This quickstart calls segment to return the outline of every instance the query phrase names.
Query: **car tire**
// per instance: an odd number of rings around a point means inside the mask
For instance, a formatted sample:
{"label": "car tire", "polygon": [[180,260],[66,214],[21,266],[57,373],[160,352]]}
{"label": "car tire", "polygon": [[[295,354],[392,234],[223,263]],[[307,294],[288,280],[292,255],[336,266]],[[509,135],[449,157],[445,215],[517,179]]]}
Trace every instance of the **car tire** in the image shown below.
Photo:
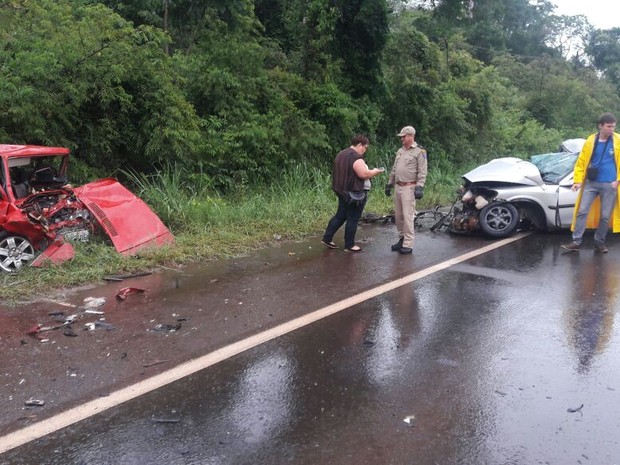
{"label": "car tire", "polygon": [[495,238],[503,238],[508,237],[515,233],[519,224],[519,214],[517,208],[512,204],[505,202],[492,202],[483,208],[480,212],[480,227],[486,235]]}
{"label": "car tire", "polygon": [[36,255],[34,248],[29,240],[21,236],[5,232],[0,233],[0,269],[5,272],[15,272],[28,265],[33,261]]}

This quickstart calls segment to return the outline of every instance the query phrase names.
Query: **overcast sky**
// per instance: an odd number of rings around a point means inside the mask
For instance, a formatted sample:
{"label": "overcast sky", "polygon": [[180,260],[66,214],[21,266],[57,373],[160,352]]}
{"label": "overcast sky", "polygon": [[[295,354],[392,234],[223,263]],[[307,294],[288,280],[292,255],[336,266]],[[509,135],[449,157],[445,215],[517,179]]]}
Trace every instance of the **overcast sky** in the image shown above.
{"label": "overcast sky", "polygon": [[564,15],[576,15],[580,14],[586,16],[591,24],[595,27],[601,29],[609,29],[615,27],[620,27],[620,0],[552,0],[550,1],[558,7],[554,13]]}

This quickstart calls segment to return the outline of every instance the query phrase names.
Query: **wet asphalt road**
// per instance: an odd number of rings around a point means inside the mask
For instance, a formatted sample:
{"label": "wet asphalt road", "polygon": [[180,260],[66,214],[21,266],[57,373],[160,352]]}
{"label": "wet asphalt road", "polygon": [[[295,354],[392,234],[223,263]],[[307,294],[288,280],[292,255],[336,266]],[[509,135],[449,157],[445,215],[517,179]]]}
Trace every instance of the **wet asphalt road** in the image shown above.
{"label": "wet asphalt road", "polygon": [[[177,381],[0,455],[0,464],[258,464],[620,464],[620,406],[619,332],[615,323],[620,282],[620,239],[610,238],[610,254],[600,255],[586,247],[578,254],[563,255],[559,245],[569,238],[565,234],[540,234],[527,237],[420,278],[266,342]],[[1,361],[3,417],[0,432],[5,435],[101,396],[113,398],[115,390],[166,371],[183,362],[260,333],[338,301],[494,243],[481,239],[420,232],[413,258],[388,252],[394,233],[393,226],[370,225],[358,231],[366,251],[360,255],[326,250],[315,241],[282,245],[239,259],[206,264],[84,290],[55,299],[78,305],[88,296],[106,297],[105,317],[115,330],[79,331],[77,338],[50,331],[48,343],[24,335],[30,326],[63,306],[42,301],[19,309],[2,309]],[[130,285],[147,290],[120,303],[114,297],[119,289]],[[152,331],[157,324],[177,324],[183,325],[175,334]],[[28,397],[46,399],[45,407],[26,408],[23,404]]]}

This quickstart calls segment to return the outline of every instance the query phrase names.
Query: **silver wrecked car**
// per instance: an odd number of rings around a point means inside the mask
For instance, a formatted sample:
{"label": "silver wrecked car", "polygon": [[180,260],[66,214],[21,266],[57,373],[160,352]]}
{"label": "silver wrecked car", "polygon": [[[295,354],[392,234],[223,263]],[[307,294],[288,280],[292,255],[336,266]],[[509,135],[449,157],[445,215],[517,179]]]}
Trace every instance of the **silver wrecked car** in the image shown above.
{"label": "silver wrecked car", "polygon": [[508,237],[520,229],[535,228],[541,230],[554,230],[570,228],[573,212],[578,193],[571,190],[573,183],[573,167],[586,139],[572,139],[564,142],[560,147],[560,152],[536,155],[531,156],[529,160],[510,157],[495,159],[463,175],[464,182],[460,194],[461,205],[453,206],[449,226],[450,232],[461,233],[481,231],[489,237],[498,238]]}

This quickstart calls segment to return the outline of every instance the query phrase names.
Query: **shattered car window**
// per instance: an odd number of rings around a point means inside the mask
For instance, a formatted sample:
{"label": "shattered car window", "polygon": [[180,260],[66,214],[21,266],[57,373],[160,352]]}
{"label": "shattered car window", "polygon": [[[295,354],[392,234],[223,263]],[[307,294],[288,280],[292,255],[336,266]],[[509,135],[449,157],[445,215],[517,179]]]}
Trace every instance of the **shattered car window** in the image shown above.
{"label": "shattered car window", "polygon": [[57,188],[67,183],[66,177],[62,171],[62,167],[64,159],[64,156],[50,156],[46,157],[28,157],[8,158],[9,173],[15,198],[20,199],[44,189]]}
{"label": "shattered car window", "polygon": [[572,172],[579,153],[571,153],[561,152],[559,153],[555,153],[536,155],[530,157],[530,161],[539,169],[542,178],[546,184],[559,184],[560,181]]}

